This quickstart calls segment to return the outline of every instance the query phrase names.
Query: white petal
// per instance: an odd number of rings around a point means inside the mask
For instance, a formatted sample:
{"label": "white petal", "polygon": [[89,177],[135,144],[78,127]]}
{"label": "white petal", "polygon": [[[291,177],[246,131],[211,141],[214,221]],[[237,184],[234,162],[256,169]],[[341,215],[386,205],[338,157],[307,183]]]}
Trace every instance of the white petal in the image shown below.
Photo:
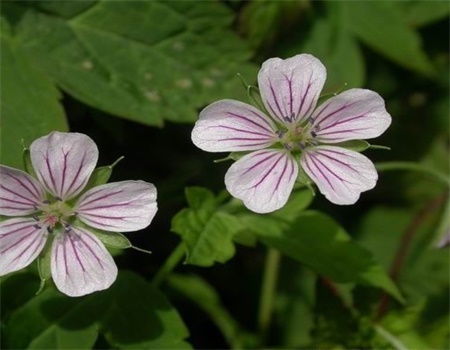
{"label": "white petal", "polygon": [[372,162],[366,157],[359,153],[339,147],[331,146],[319,146],[308,150],[302,155],[300,163],[305,171],[316,184],[323,195],[333,203],[342,205],[353,204],[359,199],[360,193],[371,189],[375,187],[378,177],[376,170]]}
{"label": "white petal", "polygon": [[195,145],[204,151],[214,152],[247,151],[261,149],[271,145],[277,138],[275,125],[270,118],[252,106],[248,104],[233,100],[220,100],[208,106],[202,110],[192,132],[192,140]]}
{"label": "white petal", "polygon": [[331,98],[318,107],[313,116],[313,125],[316,129],[317,139],[326,142],[332,143],[358,139],[368,139],[378,137],[388,128],[391,123],[391,117],[385,108],[384,100],[376,93],[370,90],[358,89],[351,89]]}
{"label": "white petal", "polygon": [[235,197],[242,200],[247,208],[257,213],[266,213],[274,211],[284,206],[289,197],[298,174],[298,165],[288,152],[273,150],[260,150],[249,154],[236,161],[229,169],[225,176],[225,182],[227,190]]}
{"label": "white petal", "polygon": [[96,165],[98,158],[98,150],[96,145],[92,139],[86,135],[78,133],[71,133],[53,132],[50,134],[40,138],[33,142],[30,147],[30,153],[33,166],[39,180],[50,193],[65,200],[72,198],[78,194],[83,189]]}
{"label": "white petal", "polygon": [[126,232],[139,230],[148,226],[151,222],[157,211],[157,205],[156,201],[157,193],[155,186],[153,184],[142,181],[125,181],[121,182],[111,183],[95,187],[83,194],[79,200],[74,210],[78,213],[79,219],[88,225],[102,230],[118,232]]}
{"label": "white petal", "polygon": [[45,198],[45,192],[41,185],[32,177],[28,174],[20,170],[1,165],[0,166],[0,215],[13,216],[19,216],[32,214]]}
{"label": "white petal", "polygon": [[117,267],[112,257],[98,238],[90,232],[80,228],[72,228],[70,231],[62,233],[56,236],[52,246],[51,265],[51,273],[56,286],[63,293],[70,296],[80,296],[106,289],[114,282],[117,276]]}
{"label": "white petal", "polygon": [[307,54],[301,54],[284,60],[279,58],[272,58],[264,62],[258,76],[258,83],[264,105],[269,113],[285,123],[287,118],[291,121],[300,121],[307,117],[313,112],[326,79],[326,70],[324,66],[318,59],[311,55]]}
{"label": "white petal", "polygon": [[27,266],[36,259],[44,247],[48,233],[45,227],[41,228],[33,218],[15,218],[0,222],[0,276],[4,275],[11,272],[19,270]]}

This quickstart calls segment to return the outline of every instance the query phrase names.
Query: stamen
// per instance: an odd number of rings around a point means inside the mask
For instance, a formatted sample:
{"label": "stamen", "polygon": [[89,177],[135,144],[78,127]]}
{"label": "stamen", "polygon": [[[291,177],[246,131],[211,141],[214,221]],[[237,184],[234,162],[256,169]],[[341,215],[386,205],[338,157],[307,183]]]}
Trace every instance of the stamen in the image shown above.
{"label": "stamen", "polygon": [[62,198],[61,198],[57,196],[54,198],[58,201],[62,201]]}
{"label": "stamen", "polygon": [[311,130],[310,133],[312,136],[312,137],[316,138],[314,137],[317,137],[317,133],[313,130]]}
{"label": "stamen", "polygon": [[303,151],[306,147],[306,146],[303,142],[299,142],[298,145]]}
{"label": "stamen", "polygon": [[70,231],[71,229],[71,225],[68,223],[64,222],[63,225],[66,232]]}
{"label": "stamen", "polygon": [[40,229],[43,228],[39,225],[36,224],[32,226],[37,229]]}
{"label": "stamen", "polygon": [[313,124],[315,121],[316,120],[312,117],[309,117],[307,121],[308,123]]}
{"label": "stamen", "polygon": [[287,150],[291,151],[292,150],[292,146],[286,143],[283,143],[284,148]]}
{"label": "stamen", "polygon": [[277,130],[276,133],[277,135],[280,139],[283,138],[283,137],[286,132],[285,130]]}
{"label": "stamen", "polygon": [[36,221],[39,221],[39,217],[35,214],[31,217]]}
{"label": "stamen", "polygon": [[48,233],[53,233],[53,228],[49,226],[47,226],[47,229]]}
{"label": "stamen", "polygon": [[51,204],[51,201],[49,200],[44,200],[43,203],[46,204]]}

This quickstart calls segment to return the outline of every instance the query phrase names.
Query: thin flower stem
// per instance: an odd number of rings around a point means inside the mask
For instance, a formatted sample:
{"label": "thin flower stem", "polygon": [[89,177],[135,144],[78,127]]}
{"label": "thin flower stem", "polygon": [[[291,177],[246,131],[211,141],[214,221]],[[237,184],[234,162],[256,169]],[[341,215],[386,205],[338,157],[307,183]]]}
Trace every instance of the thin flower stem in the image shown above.
{"label": "thin flower stem", "polygon": [[390,161],[388,162],[384,162],[375,164],[378,171],[401,170],[410,170],[425,173],[432,176],[437,180],[439,180],[443,183],[450,187],[450,180],[447,175],[439,171],[430,168],[424,165],[418,163],[402,161]]}
{"label": "thin flower stem", "polygon": [[267,336],[267,332],[270,326],[273,309],[274,300],[279,270],[281,255],[279,251],[273,248],[269,248],[266,256],[263,279],[260,298],[258,321],[258,328],[260,337],[261,345],[264,345]]}
{"label": "thin flower stem", "polygon": [[164,280],[173,270],[183,258],[185,254],[185,247],[184,242],[181,242],[172,252],[158,271],[153,279],[152,284],[155,287],[159,287]]}

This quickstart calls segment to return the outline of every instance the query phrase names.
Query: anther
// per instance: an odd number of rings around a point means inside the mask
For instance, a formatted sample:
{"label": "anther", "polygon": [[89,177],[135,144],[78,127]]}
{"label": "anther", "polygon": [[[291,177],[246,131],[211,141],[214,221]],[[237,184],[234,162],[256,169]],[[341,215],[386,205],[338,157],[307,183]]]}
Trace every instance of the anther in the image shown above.
{"label": "anther", "polygon": [[47,229],[48,233],[53,233],[53,229],[49,226],[47,226]]}
{"label": "anther", "polygon": [[283,137],[286,132],[287,131],[281,130],[277,130],[276,133],[277,135],[280,139],[283,138]]}
{"label": "anther", "polygon": [[67,232],[71,230],[71,227],[69,223],[63,223],[64,228],[66,232]]}
{"label": "anther", "polygon": [[283,145],[285,149],[291,151],[292,150],[292,146],[286,143],[283,144]]}
{"label": "anther", "polygon": [[54,198],[58,201],[62,201],[62,198],[61,198],[57,196]]}
{"label": "anther", "polygon": [[313,124],[315,121],[316,120],[312,117],[309,117],[308,119],[308,123]]}
{"label": "anther", "polygon": [[303,151],[306,147],[304,143],[300,142],[299,141],[298,145]]}
{"label": "anther", "polygon": [[315,138],[316,136],[317,138],[317,133],[313,130],[310,131],[311,136]]}
{"label": "anther", "polygon": [[36,221],[39,221],[39,217],[35,214],[31,217]]}
{"label": "anther", "polygon": [[36,224],[32,226],[37,229],[40,229],[43,228],[39,225]]}
{"label": "anther", "polygon": [[44,200],[43,203],[46,204],[51,204],[51,201],[49,200]]}

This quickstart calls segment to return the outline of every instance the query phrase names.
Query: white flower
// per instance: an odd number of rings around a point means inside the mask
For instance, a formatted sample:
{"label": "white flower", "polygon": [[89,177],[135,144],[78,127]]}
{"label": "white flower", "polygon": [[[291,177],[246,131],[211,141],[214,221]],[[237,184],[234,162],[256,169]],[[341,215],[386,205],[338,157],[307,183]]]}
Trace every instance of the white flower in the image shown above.
{"label": "white flower", "polygon": [[378,177],[373,163],[366,157],[357,152],[333,145],[344,141],[374,138],[382,134],[391,123],[391,116],[387,113],[383,99],[373,91],[361,89],[351,89],[331,98],[316,108],[317,102],[326,79],[326,69],[318,59],[308,54],[303,54],[286,59],[272,58],[264,62],[257,78],[262,100],[269,116],[248,104],[233,100],[220,100],[206,107],[201,113],[192,132],[192,141],[197,147],[210,152],[229,152],[252,151],[235,162],[225,176],[226,187],[233,196],[243,201],[247,208],[258,213],[266,213],[279,209],[287,202],[299,172],[299,165],[316,184],[323,195],[335,204],[354,204],[362,193],[374,187]]}
{"label": "white flower", "polygon": [[116,232],[125,232],[143,229],[149,225],[157,210],[155,185],[141,181],[125,181],[96,186],[79,196],[86,185],[96,165],[98,158],[98,149],[93,140],[84,134],[53,132],[47,136],[39,138],[31,144],[30,151],[31,160],[37,179],[20,170],[0,165],[0,215],[15,217],[0,222],[0,276],[27,267],[42,252],[47,241],[51,238],[51,275],[58,289],[69,296],[79,296],[108,288],[117,278],[117,268],[111,256],[97,236],[90,232],[87,226],[102,230]]}

